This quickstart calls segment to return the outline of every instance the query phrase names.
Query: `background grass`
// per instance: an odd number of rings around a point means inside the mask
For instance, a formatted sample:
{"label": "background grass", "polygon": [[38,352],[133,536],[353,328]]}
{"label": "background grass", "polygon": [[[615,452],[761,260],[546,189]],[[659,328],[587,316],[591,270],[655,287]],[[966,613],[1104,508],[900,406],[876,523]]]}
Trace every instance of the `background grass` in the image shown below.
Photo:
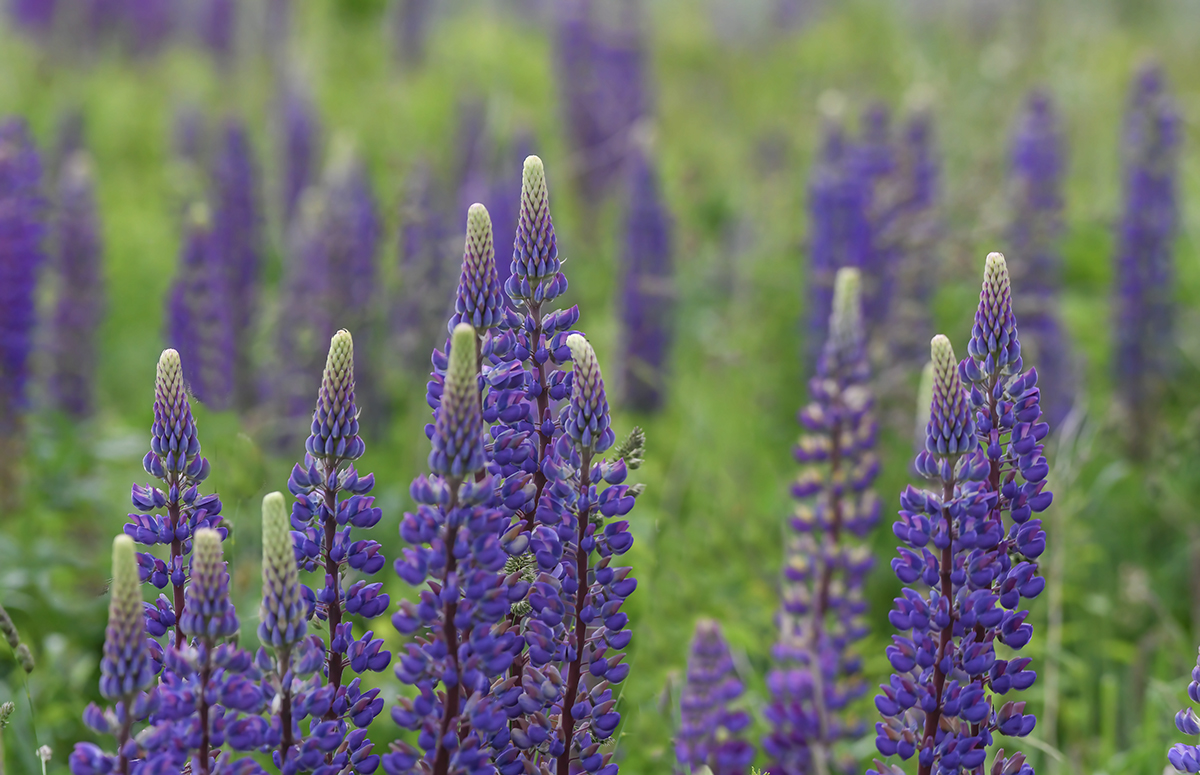
{"label": "background grass", "polygon": [[[1142,773],[1161,772],[1200,631],[1200,388],[1200,249],[1200,14],[1193,0],[1047,1],[933,0],[830,3],[795,30],[771,29],[764,0],[655,0],[648,5],[656,139],[666,195],[675,217],[679,298],[669,406],[659,417],[616,416],[620,432],[637,422],[646,427],[650,454],[638,477],[649,485],[633,517],[638,592],[627,604],[635,632],[619,753],[627,773],[664,773],[672,767],[670,689],[683,670],[692,626],[699,615],[721,619],[748,687],[746,704],[757,709],[769,660],[796,411],[806,398],[802,377],[807,173],[817,140],[817,98],[837,89],[855,114],[873,98],[900,110],[920,98],[932,102],[943,169],[945,231],[934,312],[940,329],[964,346],[984,253],[1003,246],[1005,157],[1011,125],[1029,88],[1048,86],[1062,109],[1069,141],[1064,314],[1084,379],[1085,440],[1056,456],[1050,557],[1058,557],[1064,613],[1063,651],[1046,654],[1046,595],[1034,605],[1035,639],[1028,649],[1044,678],[1048,659],[1062,668],[1057,730],[1036,730],[1038,771]],[[87,736],[78,715],[95,692],[104,615],[109,538],[121,528],[148,438],[154,365],[162,345],[162,301],[177,262],[177,186],[169,156],[172,115],[181,102],[248,118],[270,195],[279,175],[272,120],[276,87],[264,55],[247,46],[235,70],[216,71],[202,53],[181,46],[152,61],[131,62],[111,52],[86,60],[38,48],[6,31],[0,40],[0,114],[26,116],[45,149],[64,110],[83,109],[105,231],[108,315],[102,329],[97,418],[79,427],[38,411],[21,457],[24,492],[0,521],[0,595],[40,661],[30,683],[39,741],[54,746],[50,772],[63,772],[70,745]],[[561,125],[552,46],[545,30],[498,3],[451,2],[438,12],[423,67],[399,71],[387,50],[382,3],[300,2],[294,49],[329,131],[352,137],[367,158],[387,225],[380,272],[395,285],[400,198],[412,161],[428,158],[446,178],[453,166],[458,108],[468,98],[483,98],[501,135],[530,125],[548,169],[569,294],[604,364],[613,364],[616,336],[613,307],[619,202],[586,212],[566,183],[572,157]],[[1148,55],[1162,62],[1185,119],[1181,228],[1176,259],[1180,362],[1159,426],[1141,429],[1154,443],[1149,461],[1126,462],[1111,408],[1110,309],[1114,221],[1119,211],[1119,123],[1131,74]],[[259,500],[284,485],[291,460],[262,445],[256,421],[199,409],[200,434],[233,535],[230,552],[246,643],[253,642],[258,590]],[[394,557],[409,482],[425,465],[423,376],[388,362],[396,386],[390,422],[370,436],[360,470],[375,472],[385,517],[375,536]],[[900,419],[885,426],[878,492],[888,508],[872,542],[880,560],[868,587],[873,633],[862,646],[869,678],[885,677],[886,613],[897,584],[886,568],[896,543],[886,523],[896,494],[908,480],[909,424]],[[20,671],[8,653],[0,654],[0,698],[22,700],[6,745],[10,772],[35,772],[34,739]],[[277,212],[272,203],[270,278],[279,278],[281,260]],[[372,736],[390,740],[395,728],[384,713]],[[407,593],[402,583],[384,572],[392,597]],[[1041,713],[1044,680],[1027,697]],[[852,748],[865,757],[874,748],[869,738]],[[401,640],[380,620],[392,648]],[[383,678],[389,702],[397,685]]]}

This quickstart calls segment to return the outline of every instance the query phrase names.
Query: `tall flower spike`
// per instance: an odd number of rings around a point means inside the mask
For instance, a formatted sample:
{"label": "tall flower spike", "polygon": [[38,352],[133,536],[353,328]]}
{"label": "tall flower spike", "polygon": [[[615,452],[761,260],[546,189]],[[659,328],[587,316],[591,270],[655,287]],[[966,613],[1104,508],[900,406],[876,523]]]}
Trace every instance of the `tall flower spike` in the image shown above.
{"label": "tall flower spike", "polygon": [[538,302],[551,293],[541,283],[558,278],[561,268],[553,223],[550,215],[548,191],[544,166],[539,156],[529,156],[524,163],[522,178],[521,203],[516,240],[513,251],[511,276],[506,290],[514,299]]}
{"label": "tall flower spike", "polygon": [[258,636],[261,642],[273,648],[286,648],[300,641],[306,634],[306,614],[300,591],[298,568],[293,548],[290,522],[284,498],[279,492],[273,492],[264,497],[262,506],[263,536],[262,587],[263,591]]}
{"label": "tall flower spike", "polygon": [[747,712],[730,709],[729,705],[743,695],[744,687],[735,675],[733,660],[718,623],[712,620],[704,619],[697,622],[687,669],[686,682],[680,696],[681,726],[675,745],[677,761],[691,771],[707,765],[714,775],[739,775],[746,772],[755,753],[754,747],[739,736],[752,720]]}
{"label": "tall flower spike", "polygon": [[986,257],[983,283],[968,350],[972,360],[979,361],[982,372],[989,373],[998,367],[1003,375],[1017,374],[1021,369],[1021,349],[1017,334],[1012,302],[1010,277],[1004,255],[993,252]]}
{"label": "tall flower spike", "polygon": [[466,243],[455,307],[455,314],[450,321],[451,332],[460,323],[467,323],[481,332],[500,325],[504,322],[504,300],[497,273],[494,251],[492,225],[488,211],[482,204],[474,203],[468,209]]}
{"label": "tall flower spike", "polygon": [[143,607],[137,563],[132,538],[119,534],[113,541],[112,558],[112,578],[108,619],[101,670],[100,694],[111,701],[130,701],[140,691],[149,687],[154,682],[155,672],[148,647],[143,619]]}
{"label": "tall flower spike", "polygon": [[101,243],[94,195],[91,165],[86,154],[75,150],[63,162],[58,183],[55,253],[54,259],[58,277],[58,290],[52,324],[51,348],[52,368],[49,389],[55,406],[73,418],[89,417],[93,410],[93,386],[97,358],[96,349],[99,325],[104,311],[104,293],[101,260]]}
{"label": "tall flower spike", "polygon": [[481,470],[485,464],[482,422],[475,351],[477,339],[475,329],[465,322],[454,327],[443,396],[435,423],[429,465],[434,472],[453,478],[464,478]]}
{"label": "tall flower spike", "polygon": [[566,409],[564,431],[581,449],[585,448],[595,452],[602,452],[610,448],[615,440],[615,434],[609,426],[609,409],[599,364],[591,344],[581,335],[573,334],[566,339],[575,367],[572,379],[572,389],[570,401]]}
{"label": "tall flower spike", "polygon": [[[1200,773],[1200,745],[1177,743],[1168,750],[1168,761],[1175,770],[1182,773]],[[1200,721],[1190,704],[1175,715],[1175,724],[1180,733],[1193,738],[1200,734]],[[1188,696],[1192,703],[1200,703],[1200,656],[1192,672],[1192,679],[1188,687]]]}
{"label": "tall flower spike", "polygon": [[239,629],[239,621],[229,597],[229,574],[224,560],[220,534],[211,528],[203,528],[195,532],[191,568],[191,583],[187,589],[186,606],[179,622],[185,635],[195,637],[207,642],[212,642],[235,635]]}
{"label": "tall flower spike", "polygon": [[355,404],[354,355],[353,341],[350,332],[342,329],[333,336],[331,342],[306,449],[314,458],[340,460],[355,460],[363,454],[365,447],[359,435],[358,411]]}
{"label": "tall flower spike", "polygon": [[147,471],[154,474],[151,456],[161,460],[161,467],[168,473],[180,473],[186,471],[200,454],[200,447],[188,397],[179,353],[173,349],[166,349],[162,353],[158,362],[155,385],[154,422],[152,426],[151,451],[147,456]]}
{"label": "tall flower spike", "polygon": [[[974,450],[978,446],[974,436],[974,423],[951,343],[946,336],[939,334],[931,340],[931,357],[934,373],[930,418],[926,430],[926,450],[931,454],[950,457],[958,456]],[[985,349],[986,356],[992,354]]]}

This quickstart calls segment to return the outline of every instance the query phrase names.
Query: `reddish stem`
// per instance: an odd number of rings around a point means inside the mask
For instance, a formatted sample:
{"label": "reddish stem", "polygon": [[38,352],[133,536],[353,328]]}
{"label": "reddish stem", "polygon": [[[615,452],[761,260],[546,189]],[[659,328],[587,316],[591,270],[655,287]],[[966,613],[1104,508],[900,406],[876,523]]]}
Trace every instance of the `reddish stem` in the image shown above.
{"label": "reddish stem", "polygon": [[[172,539],[170,547],[170,563],[168,567],[168,574],[173,576],[175,558],[182,557],[182,541],[177,537],[179,524],[182,517],[182,511],[178,498],[168,502],[168,514],[169,522],[172,532]],[[183,648],[184,642],[181,626],[181,619],[185,604],[184,585],[172,582],[173,588],[173,602],[176,626],[175,648]],[[182,490],[183,484],[179,480],[177,474],[171,474],[167,479],[168,492]]]}
{"label": "reddish stem", "polygon": [[[575,595],[575,642],[576,654],[569,667],[567,689],[561,714],[561,726],[565,749],[558,759],[556,775],[570,775],[571,746],[574,732],[574,720],[571,712],[577,697],[581,679],[586,637],[586,624],[581,614],[587,600],[588,590],[589,553],[582,548],[586,537],[591,507],[590,501],[588,507],[578,515],[578,538],[575,550],[577,589]],[[580,477],[580,495],[586,497],[590,488],[591,451],[583,453]]]}
{"label": "reddish stem", "polygon": [[[340,687],[343,669],[342,656],[331,647],[338,627],[342,622],[340,575],[339,563],[332,558],[332,549],[336,538],[337,526],[337,485],[330,489],[327,485],[331,474],[336,471],[336,463],[327,463],[323,471],[326,482],[322,486],[324,503],[328,516],[324,524],[324,563],[326,575],[331,579],[332,591],[327,607],[330,643],[328,658],[328,683],[336,688]],[[330,720],[337,717],[332,708],[325,715],[325,719]]]}
{"label": "reddish stem", "polygon": [[204,660],[200,670],[200,691],[197,700],[197,708],[200,726],[200,741],[197,757],[199,761],[200,771],[197,775],[209,775],[210,769],[210,742],[209,705],[207,699],[207,690],[212,672],[210,652],[215,644],[207,642],[204,646]]}
{"label": "reddish stem", "polygon": [[[458,634],[454,621],[457,610],[457,600],[451,600],[445,606],[443,613],[443,636],[447,645],[448,653],[457,679],[453,686],[448,687],[438,740],[433,769],[433,775],[447,775],[449,769],[450,751],[442,744],[458,716],[461,680],[457,654],[459,645]],[[456,572],[457,560],[454,554],[457,527],[449,527],[444,542],[446,565],[443,583],[449,585],[451,576]],[[447,513],[456,508],[461,480],[451,479],[447,481],[451,492]]]}
{"label": "reddish stem", "polygon": [[292,712],[292,690],[290,676],[290,646],[283,646],[278,653],[278,671],[280,679],[281,704],[280,711],[281,731],[280,756],[280,762],[287,762],[287,753],[294,744]]}
{"label": "reddish stem", "polygon": [[[934,688],[936,696],[936,708],[927,714],[922,743],[922,751],[926,740],[931,747],[936,740],[936,733],[940,723],[943,704],[943,692],[946,676],[941,669],[941,664],[952,641],[954,617],[951,574],[953,559],[953,543],[954,537],[953,522],[949,512],[949,505],[954,493],[954,479],[943,482],[943,504],[942,513],[947,525],[948,538],[946,547],[942,549],[940,569],[941,594],[951,602],[949,623],[941,631],[937,659],[934,666]],[[931,775],[933,761],[928,764],[919,764],[918,775]]]}

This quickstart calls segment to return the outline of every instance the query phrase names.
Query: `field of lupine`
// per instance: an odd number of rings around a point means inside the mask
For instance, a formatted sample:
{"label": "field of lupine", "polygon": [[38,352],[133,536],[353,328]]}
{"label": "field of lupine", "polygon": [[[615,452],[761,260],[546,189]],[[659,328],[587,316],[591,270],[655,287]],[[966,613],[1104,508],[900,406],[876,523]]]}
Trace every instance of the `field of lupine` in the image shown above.
{"label": "field of lupine", "polygon": [[1191,1],[797,0],[8,0],[0,49],[0,633],[0,772],[149,775],[173,773],[522,773],[1027,774],[1200,772],[1200,485],[1200,15]]}

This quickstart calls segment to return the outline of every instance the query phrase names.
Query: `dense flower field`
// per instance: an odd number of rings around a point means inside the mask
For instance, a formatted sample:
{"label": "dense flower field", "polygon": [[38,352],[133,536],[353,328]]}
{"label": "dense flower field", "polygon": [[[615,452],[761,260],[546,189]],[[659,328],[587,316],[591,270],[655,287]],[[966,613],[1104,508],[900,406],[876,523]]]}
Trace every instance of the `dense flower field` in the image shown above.
{"label": "dense flower field", "polygon": [[147,775],[737,773],[1200,773],[1200,509],[1200,375],[1198,227],[1200,223],[1200,17],[1182,0],[1033,3],[749,0],[336,0],[10,0],[0,33],[0,623],[0,772]]}

